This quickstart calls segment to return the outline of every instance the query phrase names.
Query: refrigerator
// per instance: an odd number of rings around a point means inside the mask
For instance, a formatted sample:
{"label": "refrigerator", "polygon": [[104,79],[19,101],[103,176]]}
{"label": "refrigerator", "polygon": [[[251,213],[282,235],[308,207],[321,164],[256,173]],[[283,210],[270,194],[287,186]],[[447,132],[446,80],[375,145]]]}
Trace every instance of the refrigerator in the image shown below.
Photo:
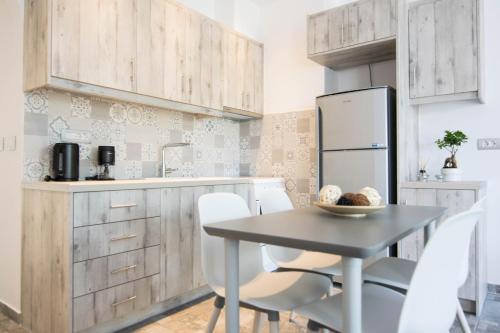
{"label": "refrigerator", "polygon": [[339,185],[344,192],[356,192],[367,186],[377,189],[381,195],[385,203],[396,203],[397,199],[396,118],[396,91],[392,87],[382,86],[352,91],[331,94],[318,97],[316,101],[317,109],[318,177],[318,191],[324,185]]}

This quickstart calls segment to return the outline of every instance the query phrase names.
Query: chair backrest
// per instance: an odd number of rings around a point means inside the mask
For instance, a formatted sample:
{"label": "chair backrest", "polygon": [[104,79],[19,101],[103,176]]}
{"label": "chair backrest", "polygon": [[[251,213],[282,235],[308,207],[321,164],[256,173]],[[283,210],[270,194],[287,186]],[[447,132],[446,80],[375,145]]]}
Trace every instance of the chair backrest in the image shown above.
{"label": "chair backrest", "polygon": [[[243,218],[252,216],[245,201],[238,195],[231,193],[210,193],[200,197],[198,201],[198,205],[201,233],[202,270],[207,283],[215,290],[219,290],[224,288],[225,274],[225,262],[224,239],[222,238],[208,235],[203,228],[205,224]],[[253,279],[260,273],[264,271],[260,246],[256,243],[244,242],[240,242],[239,252],[240,254],[240,286]]]}
{"label": "chair backrest", "polygon": [[457,276],[463,268],[464,250],[469,248],[471,235],[478,220],[483,212],[479,210],[470,210],[449,218],[441,224],[427,244],[414,272],[403,307],[399,323],[398,333],[414,333],[427,332],[431,333],[448,332],[453,323],[456,314],[459,283],[457,281]]}
{"label": "chair backrest", "polygon": [[[263,192],[260,198],[260,203],[262,214],[268,214],[291,210],[295,208],[294,207],[290,199],[284,190],[280,189],[270,189]],[[266,245],[266,251],[272,261],[276,262],[278,264],[284,264],[293,260],[300,256],[305,251],[285,247],[270,245]]]}
{"label": "chair backrest", "polygon": [[261,194],[260,201],[261,209],[263,214],[267,214],[285,211],[295,209],[291,201],[286,193],[283,189],[268,189]]}
{"label": "chair backrest", "polygon": [[[463,262],[462,268],[458,276],[459,285],[462,286],[466,281],[468,276],[469,268],[469,257],[470,253],[469,248],[466,248],[464,254],[464,258],[465,258]],[[480,210],[482,213],[480,219],[483,218],[486,210],[486,197],[483,197],[483,198],[476,202],[469,210],[470,211],[475,211]]]}

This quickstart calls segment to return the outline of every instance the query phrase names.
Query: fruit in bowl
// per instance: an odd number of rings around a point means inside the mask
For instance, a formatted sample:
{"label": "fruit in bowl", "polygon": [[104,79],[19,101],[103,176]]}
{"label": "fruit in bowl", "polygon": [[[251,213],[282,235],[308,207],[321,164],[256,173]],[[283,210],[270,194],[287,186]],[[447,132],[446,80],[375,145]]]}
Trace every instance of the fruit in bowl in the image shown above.
{"label": "fruit in bowl", "polygon": [[342,191],[340,187],[333,185],[326,185],[321,188],[319,195],[319,201],[326,204],[335,205],[341,196],[342,195]]}
{"label": "fruit in bowl", "polygon": [[378,191],[370,187],[366,187],[360,190],[359,193],[346,193],[342,194],[340,187],[332,185],[326,185],[320,190],[319,201],[314,203],[317,206],[335,215],[354,217],[363,217],[369,214],[385,208],[385,207],[382,203],[382,199]]}

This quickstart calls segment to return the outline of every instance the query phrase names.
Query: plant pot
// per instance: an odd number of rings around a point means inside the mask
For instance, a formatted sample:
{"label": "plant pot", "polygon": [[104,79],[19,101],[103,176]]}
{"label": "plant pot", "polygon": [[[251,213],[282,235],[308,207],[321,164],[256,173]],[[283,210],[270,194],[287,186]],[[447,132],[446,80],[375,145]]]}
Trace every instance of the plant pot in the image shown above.
{"label": "plant pot", "polygon": [[442,168],[441,171],[442,176],[444,181],[460,181],[462,178],[462,170],[458,168]]}

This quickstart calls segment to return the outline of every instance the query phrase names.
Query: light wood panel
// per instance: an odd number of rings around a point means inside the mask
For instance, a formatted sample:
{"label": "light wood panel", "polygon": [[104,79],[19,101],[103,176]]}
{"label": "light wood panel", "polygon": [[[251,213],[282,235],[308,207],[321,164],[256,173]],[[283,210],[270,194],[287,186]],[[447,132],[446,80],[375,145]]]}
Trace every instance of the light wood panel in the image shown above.
{"label": "light wood panel", "polygon": [[91,225],[152,217],[156,217],[160,216],[160,198],[161,194],[159,189],[151,189],[147,190],[106,191],[100,192],[87,192],[75,193],[74,198],[74,227]]}
{"label": "light wood panel", "polygon": [[371,63],[395,58],[395,38],[397,27],[396,0],[360,0],[352,3],[308,16],[308,57],[312,60],[335,70],[363,64]]}
{"label": "light wood panel", "polygon": [[25,190],[23,202],[23,235],[22,252],[21,307],[23,326],[35,333],[58,332],[70,332],[72,327],[71,312],[71,304],[72,286],[71,282],[72,266],[71,261],[72,245],[71,241],[72,211],[72,204],[71,195],[66,193]]}
{"label": "light wood panel", "polygon": [[127,91],[136,91],[137,86],[135,77],[136,67],[136,41],[137,35],[136,0],[113,0],[103,1],[91,0],[83,2],[66,0],[52,0],[52,44],[51,75],[62,78],[90,83]]}
{"label": "light wood panel", "polygon": [[184,188],[171,188],[163,190],[163,198],[162,200],[165,204],[163,208],[162,223],[162,268],[161,299],[165,300],[179,295],[192,289],[193,279],[193,240],[194,224],[193,220],[194,208],[194,203],[193,188],[188,187]]}
{"label": "light wood panel", "polygon": [[410,5],[409,15],[410,81],[410,97],[415,104],[451,100],[477,98],[479,94],[479,59],[480,17],[478,0],[423,0]]}
{"label": "light wood panel", "polygon": [[31,90],[45,85],[49,74],[49,68],[48,64],[50,56],[50,52],[49,47],[51,39],[49,25],[50,20],[49,5],[48,1],[32,0],[25,1],[24,30],[24,90]]}
{"label": "light wood panel", "polygon": [[[194,113],[209,113],[205,108],[215,111],[222,111],[224,107],[261,113],[263,104],[262,45],[253,41],[194,11],[171,0],[94,0],[82,1],[60,0],[27,1],[26,15],[25,89],[30,90],[42,87],[49,87],[122,100],[132,100],[139,103],[183,110],[187,109]],[[228,53],[225,49],[224,36],[226,32],[233,34],[237,40],[237,52],[239,56],[233,69],[237,80],[229,79],[230,83],[226,82],[224,59]],[[224,86],[235,85],[230,97],[225,93]],[[256,44],[257,50],[247,47]]]}
{"label": "light wood panel", "polygon": [[160,279],[159,274],[134,281],[77,298],[74,300],[73,307],[75,321],[74,322],[74,331],[79,332],[101,323],[107,322],[120,317],[123,317],[134,312],[147,308],[153,304],[159,302],[159,287]]}
{"label": "light wood panel", "polygon": [[104,224],[75,228],[73,233],[74,237],[74,241],[73,252],[74,262],[77,262],[141,248],[158,245],[160,244],[160,217]]}
{"label": "light wood panel", "polygon": [[[399,247],[400,257],[410,260],[417,261],[420,257],[423,251],[424,245],[424,230],[420,230],[408,236],[399,242]],[[430,206],[436,206],[436,189],[406,189],[402,188],[400,192],[400,199],[403,204],[411,205]]]}
{"label": "light wood panel", "polygon": [[74,264],[73,283],[73,295],[76,297],[108,288],[131,281],[139,279],[145,276],[151,276],[160,272],[159,266],[160,262],[160,246],[156,246],[94,259],[77,263]]}

